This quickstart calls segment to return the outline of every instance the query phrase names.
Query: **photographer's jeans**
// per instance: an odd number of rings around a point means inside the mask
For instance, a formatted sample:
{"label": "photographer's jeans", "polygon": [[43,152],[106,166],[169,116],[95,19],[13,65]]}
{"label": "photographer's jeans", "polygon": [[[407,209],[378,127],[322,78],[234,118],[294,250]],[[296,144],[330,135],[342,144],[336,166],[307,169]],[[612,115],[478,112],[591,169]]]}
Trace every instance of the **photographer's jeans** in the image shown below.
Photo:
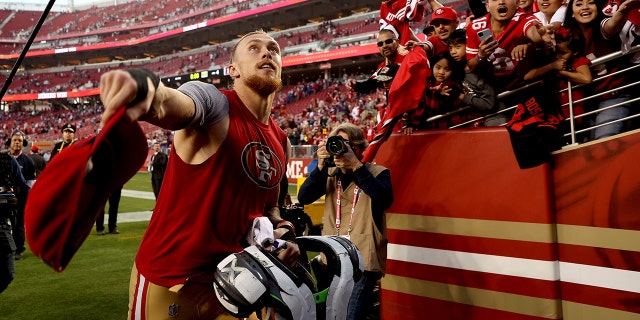
{"label": "photographer's jeans", "polygon": [[382,276],[378,273],[365,271],[363,276],[359,282],[355,283],[349,302],[347,316],[347,320],[353,320],[364,319],[371,309],[373,291],[377,282]]}
{"label": "photographer's jeans", "polygon": [[[596,125],[619,119],[626,117],[630,114],[631,103],[626,103],[611,109],[605,110],[597,114],[596,119]],[[611,136],[620,133],[624,127],[624,122],[619,122],[601,127],[595,129],[594,136],[595,139],[599,139]],[[618,97],[601,101],[598,106],[599,109],[625,102],[631,99],[631,96],[627,94],[620,94]]]}

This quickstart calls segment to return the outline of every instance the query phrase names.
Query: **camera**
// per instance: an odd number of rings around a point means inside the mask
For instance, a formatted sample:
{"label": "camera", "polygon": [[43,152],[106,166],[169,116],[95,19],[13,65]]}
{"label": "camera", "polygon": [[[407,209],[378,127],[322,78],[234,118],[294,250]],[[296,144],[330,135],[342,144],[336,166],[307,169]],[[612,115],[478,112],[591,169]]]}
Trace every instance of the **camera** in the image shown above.
{"label": "camera", "polygon": [[17,199],[16,195],[12,192],[0,192],[0,219],[11,218],[14,214],[17,204]]}
{"label": "camera", "polygon": [[348,149],[346,144],[350,142],[342,137],[343,136],[335,135],[337,136],[332,136],[327,139],[326,148],[327,152],[331,155],[333,156],[340,155],[345,153],[349,150]]}
{"label": "camera", "polygon": [[354,146],[350,141],[345,139],[339,135],[335,135],[337,136],[332,136],[327,139],[326,148],[327,152],[332,156],[324,161],[327,167],[335,167],[334,156],[341,155],[348,152],[347,143],[354,151]]}

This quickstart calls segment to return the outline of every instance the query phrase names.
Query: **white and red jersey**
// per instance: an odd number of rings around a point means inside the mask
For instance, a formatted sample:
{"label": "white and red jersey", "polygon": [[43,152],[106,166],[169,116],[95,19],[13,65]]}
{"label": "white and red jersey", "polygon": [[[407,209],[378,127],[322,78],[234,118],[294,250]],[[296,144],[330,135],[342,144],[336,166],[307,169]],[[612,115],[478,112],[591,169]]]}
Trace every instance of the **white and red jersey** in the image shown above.
{"label": "white and red jersey", "polygon": [[[511,59],[511,52],[517,46],[526,43],[528,40],[526,34],[529,29],[539,23],[536,17],[519,9],[512,18],[505,30],[499,35],[493,34],[494,39],[498,41],[499,45],[492,55],[487,59],[492,62],[494,73],[499,82],[504,84],[503,89],[507,88],[517,80],[511,77],[518,77],[516,70],[523,61],[516,61]],[[467,60],[471,60],[477,56],[480,42],[478,32],[485,29],[489,29],[493,33],[491,25],[491,16],[489,12],[488,14],[471,22],[467,29],[467,37],[466,52]]]}
{"label": "white and red jersey", "polygon": [[152,217],[139,249],[136,259],[136,266],[140,274],[153,284],[169,287],[186,282],[186,278],[213,271],[219,261],[228,255],[242,250],[241,243],[254,218],[264,216],[265,210],[277,206],[279,183],[286,173],[286,161],[284,147],[286,135],[270,117],[268,126],[257,120],[242,102],[235,91],[221,90],[229,102],[229,129],[225,139],[214,154],[201,164],[186,164],[172,148],[162,188]]}
{"label": "white and red jersey", "polygon": [[404,45],[407,41],[411,40],[411,31],[409,23],[411,21],[421,21],[424,16],[425,8],[423,1],[415,0],[390,0],[382,3],[380,9],[380,29],[386,29],[391,25],[397,33],[396,36],[398,37],[400,45]]}

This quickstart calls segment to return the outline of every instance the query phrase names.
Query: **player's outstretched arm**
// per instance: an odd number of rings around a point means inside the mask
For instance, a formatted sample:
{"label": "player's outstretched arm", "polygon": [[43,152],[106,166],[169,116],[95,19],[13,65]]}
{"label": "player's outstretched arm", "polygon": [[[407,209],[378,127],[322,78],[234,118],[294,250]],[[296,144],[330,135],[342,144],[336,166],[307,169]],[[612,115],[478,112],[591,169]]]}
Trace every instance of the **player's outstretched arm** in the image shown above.
{"label": "player's outstretched arm", "polygon": [[180,129],[193,118],[195,107],[193,100],[177,90],[164,86],[156,75],[145,69],[132,69],[130,70],[116,70],[108,72],[102,75],[100,81],[100,96],[105,108],[100,125],[104,126],[119,108],[127,107],[126,117],[132,120],[139,120],[146,121],[166,129],[174,130]]}

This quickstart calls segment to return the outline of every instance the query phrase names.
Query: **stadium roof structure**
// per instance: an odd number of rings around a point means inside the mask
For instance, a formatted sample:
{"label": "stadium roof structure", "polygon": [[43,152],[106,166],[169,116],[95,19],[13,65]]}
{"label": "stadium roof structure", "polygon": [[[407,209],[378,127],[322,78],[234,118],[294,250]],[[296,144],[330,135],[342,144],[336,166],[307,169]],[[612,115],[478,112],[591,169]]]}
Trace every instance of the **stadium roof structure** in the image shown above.
{"label": "stadium roof structure", "polygon": [[[243,11],[227,16],[199,22],[195,24],[144,37],[133,41],[124,41],[116,43],[94,45],[90,48],[80,47],[52,49],[45,52],[30,51],[26,55],[22,65],[29,69],[47,68],[56,66],[77,64],[77,61],[86,61],[93,58],[100,57],[123,60],[141,59],[150,56],[159,56],[169,54],[183,48],[196,48],[215,43],[221,43],[236,39],[245,33],[259,29],[270,30],[274,25],[281,29],[287,29],[306,25],[313,21],[329,20],[352,14],[353,11],[362,9],[375,10],[379,9],[380,0],[355,0],[351,1],[333,0],[284,0],[257,8]],[[0,64],[8,65],[18,55],[0,55]],[[36,37],[36,42],[67,38],[71,35],[61,35],[56,37]],[[89,34],[97,34],[114,31],[99,29]],[[128,29],[149,28],[142,25],[138,25]]]}

